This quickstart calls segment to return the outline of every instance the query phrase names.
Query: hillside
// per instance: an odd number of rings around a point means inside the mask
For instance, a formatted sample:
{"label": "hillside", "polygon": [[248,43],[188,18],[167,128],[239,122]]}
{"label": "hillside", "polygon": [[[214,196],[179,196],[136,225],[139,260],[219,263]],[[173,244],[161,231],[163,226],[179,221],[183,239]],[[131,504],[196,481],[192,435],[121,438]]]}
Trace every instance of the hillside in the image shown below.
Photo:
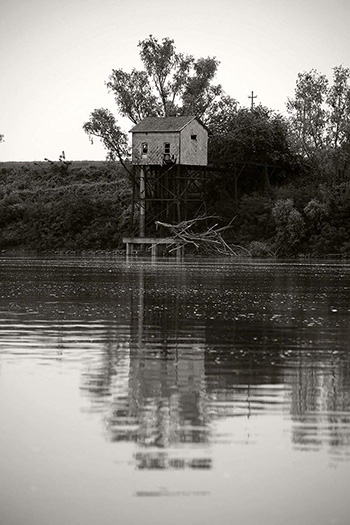
{"label": "hillside", "polygon": [[8,162],[0,163],[0,249],[24,248],[41,251],[50,250],[115,249],[121,245],[122,232],[127,226],[130,214],[131,191],[130,186],[122,169],[118,164],[99,161],[59,162],[44,161],[46,162]]}

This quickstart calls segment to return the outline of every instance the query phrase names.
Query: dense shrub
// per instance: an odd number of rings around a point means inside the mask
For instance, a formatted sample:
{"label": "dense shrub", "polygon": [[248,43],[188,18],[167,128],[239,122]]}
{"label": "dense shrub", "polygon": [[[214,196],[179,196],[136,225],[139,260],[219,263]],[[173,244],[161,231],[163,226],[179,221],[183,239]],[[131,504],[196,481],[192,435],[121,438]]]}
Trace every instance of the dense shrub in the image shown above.
{"label": "dense shrub", "polygon": [[274,254],[268,244],[258,241],[253,241],[249,244],[248,249],[252,257],[261,258],[270,257],[274,255]]}
{"label": "dense shrub", "polygon": [[271,219],[271,214],[273,203],[272,198],[264,194],[260,194],[256,192],[250,194],[246,194],[242,196],[239,202],[235,221],[234,222],[234,228],[239,241],[245,244],[254,241],[266,242],[274,238],[276,232],[274,223]]}
{"label": "dense shrub", "polygon": [[293,200],[289,198],[285,200],[278,199],[275,203],[272,211],[272,215],[275,221],[277,233],[274,244],[276,253],[288,255],[296,251],[304,238],[306,230],[305,222],[300,212],[295,208]]}

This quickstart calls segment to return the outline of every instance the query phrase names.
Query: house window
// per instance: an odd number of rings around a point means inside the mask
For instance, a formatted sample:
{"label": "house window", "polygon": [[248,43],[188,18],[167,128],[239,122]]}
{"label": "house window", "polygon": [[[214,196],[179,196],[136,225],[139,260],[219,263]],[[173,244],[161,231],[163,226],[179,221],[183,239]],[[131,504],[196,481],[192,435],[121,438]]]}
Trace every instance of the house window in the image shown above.
{"label": "house window", "polygon": [[166,164],[172,163],[172,161],[170,153],[170,143],[164,143],[164,147],[163,162]]}
{"label": "house window", "polygon": [[196,134],[192,134],[191,136],[191,140],[196,141],[197,141],[197,135]]}
{"label": "house window", "polygon": [[141,154],[143,155],[147,155],[148,151],[148,144],[145,142],[144,141],[141,145]]}

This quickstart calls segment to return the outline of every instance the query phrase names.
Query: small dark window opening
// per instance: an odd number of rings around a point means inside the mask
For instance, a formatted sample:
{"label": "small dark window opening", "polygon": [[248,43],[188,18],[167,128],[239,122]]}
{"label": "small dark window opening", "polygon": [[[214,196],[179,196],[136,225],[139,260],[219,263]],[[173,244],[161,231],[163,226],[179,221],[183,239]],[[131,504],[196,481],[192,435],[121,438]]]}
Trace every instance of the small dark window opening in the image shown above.
{"label": "small dark window opening", "polygon": [[143,155],[147,155],[148,151],[148,144],[145,142],[141,144],[141,154]]}
{"label": "small dark window opening", "polygon": [[197,139],[197,135],[196,134],[192,134],[191,136],[191,140],[192,140],[196,141]]}
{"label": "small dark window opening", "polygon": [[170,143],[164,143],[164,154],[169,154],[170,156]]}

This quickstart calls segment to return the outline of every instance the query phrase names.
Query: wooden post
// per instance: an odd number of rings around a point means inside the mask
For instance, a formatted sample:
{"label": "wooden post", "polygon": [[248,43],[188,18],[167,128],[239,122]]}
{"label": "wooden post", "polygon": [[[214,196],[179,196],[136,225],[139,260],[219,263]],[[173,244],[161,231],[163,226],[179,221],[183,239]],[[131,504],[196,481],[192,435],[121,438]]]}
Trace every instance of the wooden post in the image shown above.
{"label": "wooden post", "polygon": [[144,166],[141,166],[140,175],[140,195],[139,193],[140,203],[139,234],[140,237],[145,237],[145,170]]}
{"label": "wooden post", "polygon": [[181,206],[180,202],[181,196],[181,166],[179,165],[177,166],[176,177],[175,190],[177,202],[177,222],[180,223],[181,221]]}
{"label": "wooden post", "polygon": [[139,349],[143,348],[143,341],[144,319],[144,290],[145,292],[144,283],[144,268],[140,268],[139,279],[139,290],[138,313],[138,337]]}
{"label": "wooden post", "polygon": [[133,253],[133,243],[131,242],[127,242],[126,245],[126,254],[127,256],[131,256]]}
{"label": "wooden post", "polygon": [[237,167],[235,163],[234,170],[234,191],[235,199],[234,197],[235,207],[235,212],[237,212],[238,206],[238,198],[237,177]]}
{"label": "wooden post", "polygon": [[130,229],[132,233],[134,229],[134,225],[135,205],[135,177],[136,179],[135,170],[135,166],[133,166],[132,175],[132,198],[131,209],[130,228]]}
{"label": "wooden post", "polygon": [[184,246],[179,245],[176,249],[176,258],[177,260],[181,260],[183,258],[184,252]]}

